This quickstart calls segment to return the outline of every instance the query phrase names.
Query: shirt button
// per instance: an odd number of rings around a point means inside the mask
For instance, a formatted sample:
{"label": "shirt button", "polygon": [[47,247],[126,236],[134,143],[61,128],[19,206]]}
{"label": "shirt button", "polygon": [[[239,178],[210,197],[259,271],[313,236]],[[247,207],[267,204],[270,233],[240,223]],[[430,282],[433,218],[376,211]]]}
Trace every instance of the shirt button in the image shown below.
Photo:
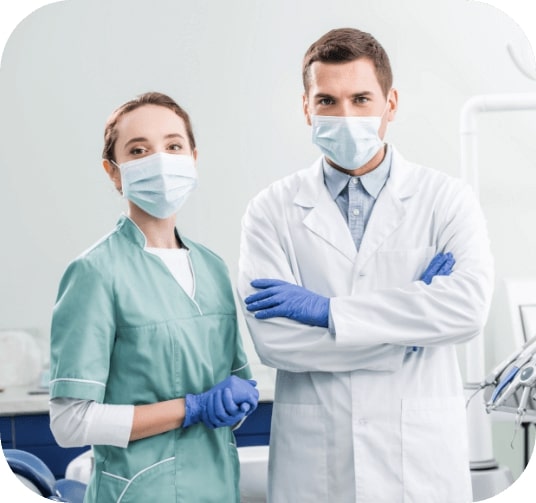
{"label": "shirt button", "polygon": [[354,185],[358,183],[359,179],[360,178],[355,177],[353,179],[352,177],[352,182]]}
{"label": "shirt button", "polygon": [[354,216],[358,216],[360,214],[360,210],[356,208],[355,210],[354,208],[352,212]]}

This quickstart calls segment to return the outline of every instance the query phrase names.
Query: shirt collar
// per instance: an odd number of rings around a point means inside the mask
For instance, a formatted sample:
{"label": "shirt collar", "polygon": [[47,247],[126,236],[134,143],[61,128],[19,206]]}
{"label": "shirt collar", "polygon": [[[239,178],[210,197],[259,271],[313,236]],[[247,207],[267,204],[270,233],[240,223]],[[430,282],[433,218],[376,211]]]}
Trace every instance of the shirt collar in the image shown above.
{"label": "shirt collar", "polygon": [[[118,220],[117,227],[120,231],[123,234],[131,241],[137,245],[142,248],[146,248],[147,242],[145,235],[135,222],[127,215],[123,213]],[[189,247],[185,242],[184,238],[179,235],[178,231],[175,227],[174,230],[175,236],[179,244],[188,251]]]}
{"label": "shirt collar", "polygon": [[[382,161],[377,168],[362,176],[358,177],[361,181],[362,185],[369,194],[376,199],[384,185],[389,175],[392,157],[392,148],[388,143],[386,153]],[[327,162],[325,156],[322,159],[322,165],[324,176],[324,182],[333,200],[335,200],[347,185],[351,176],[344,173],[334,168]]]}

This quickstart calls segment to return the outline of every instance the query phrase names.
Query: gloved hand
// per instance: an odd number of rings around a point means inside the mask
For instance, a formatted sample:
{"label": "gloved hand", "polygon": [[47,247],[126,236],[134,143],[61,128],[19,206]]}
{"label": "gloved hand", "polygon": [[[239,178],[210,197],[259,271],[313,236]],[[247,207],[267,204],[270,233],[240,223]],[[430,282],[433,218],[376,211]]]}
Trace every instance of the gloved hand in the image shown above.
{"label": "gloved hand", "polygon": [[236,376],[230,376],[207,391],[199,394],[185,394],[185,416],[182,427],[186,428],[201,421],[208,427],[213,429],[222,426],[231,426],[237,423],[256,409],[259,395],[256,385],[256,381],[242,379]]}
{"label": "gloved hand", "polygon": [[[432,282],[433,277],[442,275],[447,276],[452,272],[452,268],[455,264],[455,260],[451,252],[444,253],[439,253],[433,258],[421,277],[420,280],[424,282],[428,285]],[[413,352],[418,351],[419,346],[413,346]]]}
{"label": "gloved hand", "polygon": [[262,290],[249,296],[245,300],[248,311],[255,311],[255,318],[262,319],[277,317],[285,317],[311,326],[328,327],[330,299],[317,294],[297,285],[274,279],[257,279],[251,282],[251,286]]}
{"label": "gloved hand", "polygon": [[207,399],[206,406],[202,412],[201,419],[206,426],[212,429],[223,426],[231,426],[237,423],[250,414],[256,409],[259,395],[258,391],[255,387],[257,383],[253,380],[245,380],[235,376],[231,376],[214,387],[212,392]]}
{"label": "gloved hand", "polygon": [[452,269],[455,263],[455,260],[451,252],[444,253],[439,253],[433,258],[428,266],[422,275],[420,279],[427,284],[431,283],[434,276],[448,276],[452,271]]}

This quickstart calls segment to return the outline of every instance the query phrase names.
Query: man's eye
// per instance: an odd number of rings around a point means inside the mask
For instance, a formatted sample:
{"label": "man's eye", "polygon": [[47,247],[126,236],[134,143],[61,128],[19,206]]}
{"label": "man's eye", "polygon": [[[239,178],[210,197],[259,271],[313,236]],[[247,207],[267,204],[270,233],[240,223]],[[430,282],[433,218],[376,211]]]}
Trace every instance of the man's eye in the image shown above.
{"label": "man's eye", "polygon": [[322,98],[321,100],[320,98],[319,104],[324,106],[333,104],[335,102],[330,98]]}

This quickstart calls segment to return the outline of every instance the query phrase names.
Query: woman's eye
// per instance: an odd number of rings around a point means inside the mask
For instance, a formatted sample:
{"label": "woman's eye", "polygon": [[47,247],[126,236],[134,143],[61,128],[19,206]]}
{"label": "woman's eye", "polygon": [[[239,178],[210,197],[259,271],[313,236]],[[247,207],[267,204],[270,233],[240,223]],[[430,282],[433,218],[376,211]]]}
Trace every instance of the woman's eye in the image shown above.
{"label": "woman's eye", "polygon": [[178,144],[172,144],[174,145],[170,145],[169,148],[171,150],[178,151],[182,150],[182,146]]}
{"label": "woman's eye", "polygon": [[135,155],[140,155],[146,152],[146,151],[144,148],[140,147],[135,147],[130,150],[130,154]]}

